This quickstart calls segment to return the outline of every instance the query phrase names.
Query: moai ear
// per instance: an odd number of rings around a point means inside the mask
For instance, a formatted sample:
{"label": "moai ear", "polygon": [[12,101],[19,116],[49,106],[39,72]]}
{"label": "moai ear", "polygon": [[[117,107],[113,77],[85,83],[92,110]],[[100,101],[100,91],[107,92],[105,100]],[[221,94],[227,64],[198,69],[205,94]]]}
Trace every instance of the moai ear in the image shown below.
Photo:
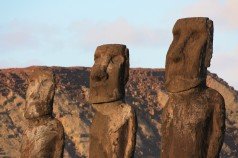
{"label": "moai ear", "polygon": [[125,58],[124,67],[125,65],[124,70],[124,84],[125,86],[129,78],[129,50],[127,47],[125,50]]}
{"label": "moai ear", "polygon": [[205,58],[205,66],[206,68],[210,67],[210,62],[212,57],[213,49],[213,34],[214,30],[213,25],[213,21],[209,19],[207,19],[206,25],[207,23],[207,27],[208,31],[207,29],[208,35],[207,46]]}

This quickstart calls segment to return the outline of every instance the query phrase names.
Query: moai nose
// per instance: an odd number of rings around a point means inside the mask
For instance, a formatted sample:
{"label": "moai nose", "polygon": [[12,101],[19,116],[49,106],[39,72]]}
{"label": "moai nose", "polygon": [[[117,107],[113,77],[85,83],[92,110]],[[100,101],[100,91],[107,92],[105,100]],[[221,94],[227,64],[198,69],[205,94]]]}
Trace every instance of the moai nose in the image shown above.
{"label": "moai nose", "polygon": [[176,63],[180,62],[184,57],[183,51],[186,43],[186,39],[182,38],[181,38],[176,44],[172,52],[171,58],[172,56],[172,61]]}
{"label": "moai nose", "polygon": [[107,68],[104,66],[93,66],[92,70],[91,71],[91,79],[97,81],[102,81],[108,79],[108,75],[106,71]]}
{"label": "moai nose", "polygon": [[101,59],[99,63],[100,64],[96,63],[94,64],[91,71],[91,79],[97,81],[104,81],[108,79],[107,67],[108,67],[110,61],[110,57],[106,56],[105,57],[101,57]]}

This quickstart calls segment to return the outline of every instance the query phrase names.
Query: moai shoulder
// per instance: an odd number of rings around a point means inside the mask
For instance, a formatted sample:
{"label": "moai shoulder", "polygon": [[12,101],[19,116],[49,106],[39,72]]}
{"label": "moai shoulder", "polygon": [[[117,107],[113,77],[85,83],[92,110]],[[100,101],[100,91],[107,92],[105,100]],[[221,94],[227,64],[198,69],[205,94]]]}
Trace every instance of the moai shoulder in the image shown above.
{"label": "moai shoulder", "polygon": [[63,142],[64,137],[64,133],[62,124],[57,120],[47,119],[40,119],[38,123],[34,123],[34,124],[29,123],[29,127],[28,128],[23,134],[22,144],[21,151],[21,158],[32,157],[37,158],[41,158],[45,157],[50,158],[59,158],[63,157],[63,146],[64,140]]}
{"label": "moai shoulder", "polygon": [[[98,106],[94,104],[93,107],[96,111],[103,115],[108,116],[108,118],[110,121],[108,127],[110,128],[109,131],[111,132],[115,132],[117,131],[125,124],[131,119],[134,120],[135,116],[133,109],[130,105],[127,104],[120,101],[116,102],[114,102],[110,104],[103,104],[103,103],[99,106]],[[133,125],[134,127],[134,124]]]}
{"label": "moai shoulder", "polygon": [[55,91],[55,87],[54,76],[51,70],[45,69],[34,69],[29,79],[29,84],[26,95],[26,105],[24,117],[28,120],[28,124],[27,128],[24,132],[22,140],[21,155],[22,158],[29,157],[33,157],[40,158],[44,157],[51,158],[61,158],[63,155],[64,136],[64,132],[62,124],[56,119],[52,117],[53,104],[53,100]]}
{"label": "moai shoulder", "polygon": [[223,97],[216,91],[206,86],[207,69],[210,65],[210,61],[212,56],[213,30],[213,22],[207,18],[185,18],[177,21],[173,29],[173,33],[174,39],[168,51],[166,59],[165,80],[166,78],[165,85],[169,94],[169,99],[163,110],[162,119],[162,150],[161,155],[163,158],[186,157],[209,158],[219,157],[219,153],[223,143],[225,128],[225,106]]}
{"label": "moai shoulder", "polygon": [[125,45],[113,44],[105,45],[97,47],[94,58],[95,62],[91,70],[90,79],[90,94],[89,99],[92,104],[95,111],[95,115],[92,124],[90,128],[90,141],[89,158],[129,158],[133,156],[134,149],[135,145],[136,119],[134,111],[132,107],[124,102],[125,89],[125,85],[128,79],[129,75],[129,51]]}

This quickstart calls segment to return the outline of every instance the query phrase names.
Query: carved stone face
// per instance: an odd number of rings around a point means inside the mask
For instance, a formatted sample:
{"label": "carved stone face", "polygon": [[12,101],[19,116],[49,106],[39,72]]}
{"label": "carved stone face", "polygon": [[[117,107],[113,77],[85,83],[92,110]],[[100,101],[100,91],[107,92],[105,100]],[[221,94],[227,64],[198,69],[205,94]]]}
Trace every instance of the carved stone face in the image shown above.
{"label": "carved stone face", "polygon": [[95,62],[92,68],[91,67],[90,80],[90,90],[89,101],[92,103],[101,103],[114,101],[119,100],[124,98],[124,88],[129,76],[129,50],[127,49],[125,45],[115,44],[106,44],[108,45],[104,45],[97,47],[94,57]]}
{"label": "carved stone face", "polygon": [[213,32],[213,22],[207,18],[187,18],[183,19],[179,19],[176,23],[173,29],[173,40],[168,51],[166,58],[165,78],[166,80],[165,84],[168,91],[171,92],[178,92],[187,90],[197,86],[201,83],[205,81],[207,69],[210,65],[210,61],[212,56]]}
{"label": "carved stone face", "polygon": [[26,94],[26,101],[25,118],[30,119],[40,117],[45,115],[49,115],[52,113],[54,92],[55,85],[54,82],[54,77],[52,72],[48,70],[35,70],[29,78],[29,85]]}

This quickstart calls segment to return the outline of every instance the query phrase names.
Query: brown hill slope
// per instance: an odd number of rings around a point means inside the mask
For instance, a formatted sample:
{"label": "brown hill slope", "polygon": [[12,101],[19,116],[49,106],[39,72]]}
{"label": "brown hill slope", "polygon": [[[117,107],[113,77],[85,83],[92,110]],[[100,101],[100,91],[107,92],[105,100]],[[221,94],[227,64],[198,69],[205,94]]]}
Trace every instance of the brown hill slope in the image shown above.
{"label": "brown hill slope", "polygon": [[[77,67],[66,68],[60,67],[51,67],[56,75],[57,88],[54,103],[54,111],[55,117],[61,121],[65,129],[66,136],[65,149],[65,153],[64,157],[87,157],[88,153],[89,129],[93,115],[93,110],[90,105],[86,102],[88,94],[89,80],[89,68]],[[160,136],[160,115],[162,111],[163,104],[165,104],[167,96],[163,86],[164,80],[164,69],[131,69],[129,81],[126,88],[126,102],[135,107],[138,121],[138,127],[136,149],[135,157],[144,157],[149,158],[158,157],[160,149],[159,150]],[[0,70],[0,157],[8,156],[9,157],[19,157],[19,152],[22,132],[25,128],[25,120],[23,116],[23,112],[25,104],[25,93],[27,86],[27,79],[33,67],[23,69],[10,69]],[[227,113],[227,122],[226,120],[227,130],[225,140],[222,151],[221,157],[238,157],[238,93],[222,80],[212,73],[207,77],[207,82],[209,86],[219,91],[225,98]]]}

